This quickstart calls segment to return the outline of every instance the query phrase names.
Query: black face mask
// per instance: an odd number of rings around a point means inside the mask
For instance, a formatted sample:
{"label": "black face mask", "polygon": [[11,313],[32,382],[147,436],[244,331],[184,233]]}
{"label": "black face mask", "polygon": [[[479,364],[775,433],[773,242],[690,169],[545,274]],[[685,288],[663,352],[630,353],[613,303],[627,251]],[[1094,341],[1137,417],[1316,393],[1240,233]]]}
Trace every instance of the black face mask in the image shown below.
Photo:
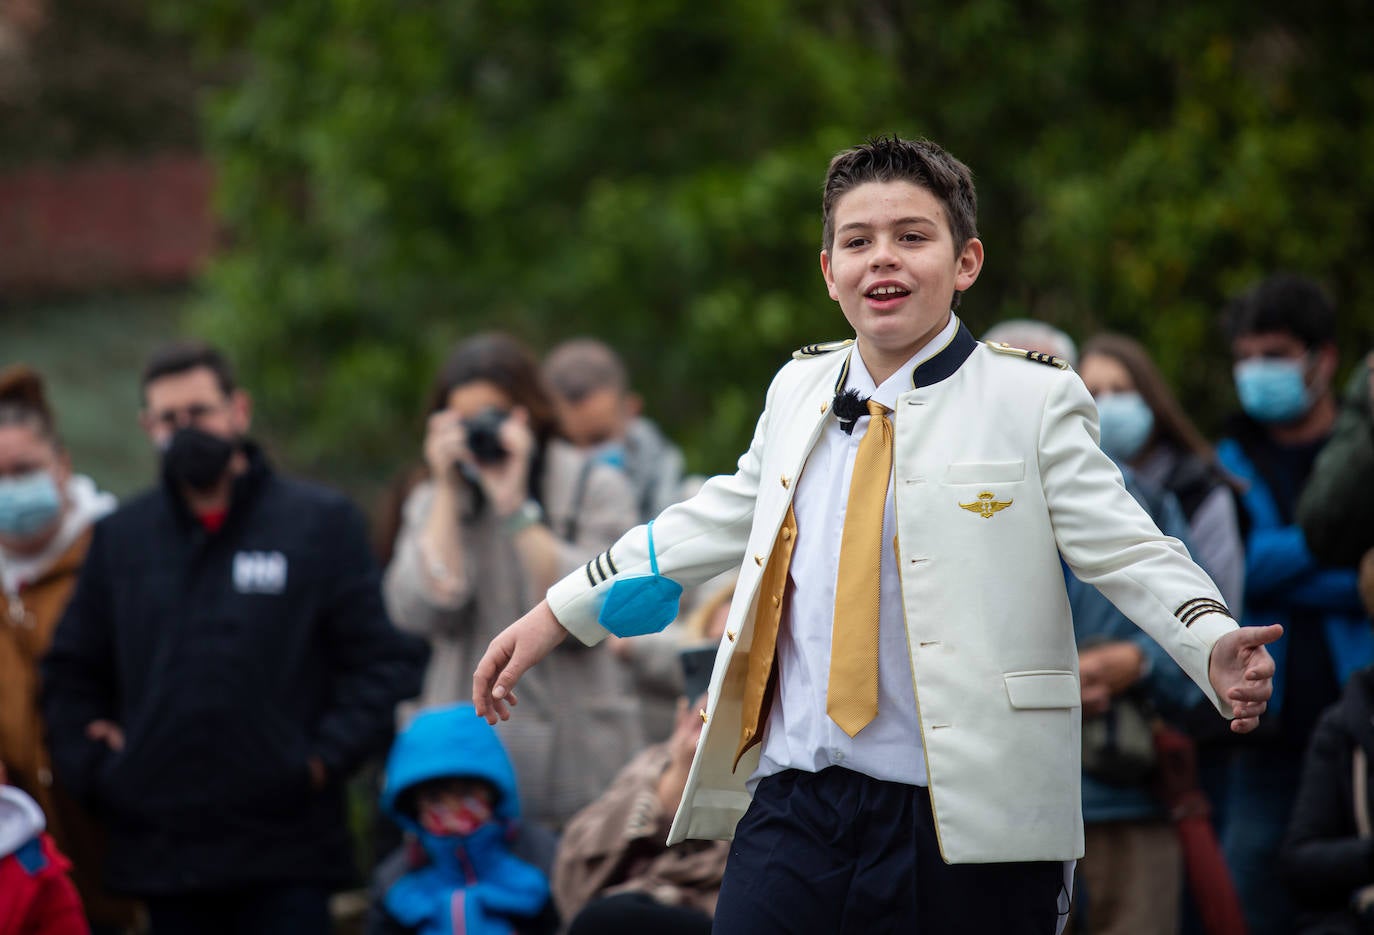
{"label": "black face mask", "polygon": [[162,456],[163,469],[173,478],[185,484],[197,492],[205,492],[213,488],[222,478],[237,447],[236,443],[198,429],[188,427],[177,429]]}

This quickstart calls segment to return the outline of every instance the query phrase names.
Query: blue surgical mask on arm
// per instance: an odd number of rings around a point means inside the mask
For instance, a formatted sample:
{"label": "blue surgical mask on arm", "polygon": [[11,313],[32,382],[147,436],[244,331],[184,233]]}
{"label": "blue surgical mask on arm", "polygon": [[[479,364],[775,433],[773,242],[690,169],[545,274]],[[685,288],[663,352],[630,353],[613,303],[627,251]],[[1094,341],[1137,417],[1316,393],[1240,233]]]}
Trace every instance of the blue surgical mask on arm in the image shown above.
{"label": "blue surgical mask on arm", "polygon": [[1257,421],[1269,423],[1293,421],[1304,415],[1311,406],[1310,393],[1305,381],[1306,359],[1272,358],[1251,358],[1237,363],[1233,370],[1238,397],[1245,413]]}
{"label": "blue surgical mask on arm", "polygon": [[0,534],[20,538],[31,536],[44,530],[56,520],[61,511],[61,495],[50,473],[44,470],[37,470],[19,477],[0,479]]}
{"label": "blue surgical mask on arm", "polygon": [[678,616],[682,586],[668,577],[659,574],[653,538],[653,521],[649,521],[647,529],[651,574],[619,578],[612,585],[599,614],[598,622],[614,635],[621,637],[637,636],[660,631]]}
{"label": "blue surgical mask on arm", "polygon": [[1128,462],[1139,454],[1152,433],[1154,425],[1154,415],[1148,405],[1137,392],[1108,394],[1096,400],[1099,412],[1101,447],[1103,451],[1115,460]]}

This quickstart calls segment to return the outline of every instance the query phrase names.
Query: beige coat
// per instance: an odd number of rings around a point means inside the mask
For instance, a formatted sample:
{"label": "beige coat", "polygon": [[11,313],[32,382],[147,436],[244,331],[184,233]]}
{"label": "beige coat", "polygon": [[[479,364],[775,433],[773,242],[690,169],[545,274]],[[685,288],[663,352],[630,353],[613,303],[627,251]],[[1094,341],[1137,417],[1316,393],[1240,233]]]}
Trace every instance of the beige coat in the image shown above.
{"label": "beige coat", "polygon": [[[0,591],[0,668],[0,761],[6,766],[11,782],[30,794],[49,817],[55,814],[50,760],[44,741],[44,725],[39,709],[39,661],[51,644],[53,633],[72,594],[92,535],[88,528],[42,576],[24,588],[21,594],[7,595]],[[58,828],[59,821],[49,818],[49,828],[63,845]]]}
{"label": "beige coat", "polygon": [[[913,682],[941,853],[951,863],[1073,859],[1082,855],[1079,692],[1076,650],[1060,560],[1100,590],[1162,646],[1221,710],[1208,678],[1208,656],[1217,639],[1236,626],[1211,581],[1176,540],[1163,536],[1125,489],[1119,471],[1099,448],[1096,407],[1077,375],[977,344],[963,328],[953,342],[915,372],[893,415],[896,538]],[[661,572],[689,585],[737,565],[740,579],[713,673],[702,735],[670,839],[728,837],[751,800],[745,782],[758,761],[757,745],[734,767],[742,730],[742,698],[756,607],[783,594],[761,594],[761,579],[808,454],[823,429],[848,351],[789,362],[772,384],[753,440],[733,476],[712,478],[695,498],[664,510],[653,527]],[[586,568],[553,585],[548,600],[560,623],[591,645],[607,633],[596,623],[598,607],[615,578],[647,572],[645,530],[635,528],[591,566],[616,570],[591,582]]]}
{"label": "beige coat", "polygon": [[92,537],[88,527],[45,572],[16,595],[7,595],[0,589],[0,760],[8,771],[9,782],[29,793],[44,811],[48,831],[73,864],[72,874],[88,917],[95,922],[118,926],[131,925],[137,915],[135,902],[108,894],[100,881],[105,852],[104,830],[86,810],[54,783],[39,705],[39,660],[51,645],[53,634],[70,599]]}
{"label": "beige coat", "polygon": [[[557,828],[595,799],[644,744],[639,709],[627,668],[604,646],[588,648],[570,639],[521,683],[519,717],[499,725],[498,732],[515,766],[524,815]],[[420,701],[424,706],[470,700],[472,672],[490,640],[537,602],[541,596],[530,588],[513,544],[490,513],[459,517],[467,561],[466,578],[440,597],[425,570],[417,541],[433,498],[432,485],[424,483],[409,496],[394,557],[385,574],[384,591],[389,611],[398,628],[429,638],[433,651]],[[577,569],[637,521],[629,482],[615,469],[595,464],[588,473],[577,518],[575,542],[560,541],[560,573]],[[548,445],[542,500],[550,528],[560,536],[569,528],[585,458],[568,444],[556,440]]]}
{"label": "beige coat", "polygon": [[664,843],[673,814],[664,811],[657,786],[672,757],[667,742],[651,746],[625,767],[605,794],[571,821],[564,832],[556,858],[552,881],[555,900],[562,919],[570,920],[593,898],[629,892],[644,892],[662,904],[689,907],[713,916],[729,850],[727,842],[686,841],[669,847]]}

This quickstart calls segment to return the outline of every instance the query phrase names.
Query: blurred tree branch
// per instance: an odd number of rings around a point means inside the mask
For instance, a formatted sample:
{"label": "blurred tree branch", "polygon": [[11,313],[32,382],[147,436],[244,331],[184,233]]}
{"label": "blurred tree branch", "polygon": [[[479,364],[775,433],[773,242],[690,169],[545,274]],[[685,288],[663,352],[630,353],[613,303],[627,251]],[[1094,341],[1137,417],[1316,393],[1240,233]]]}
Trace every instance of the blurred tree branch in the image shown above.
{"label": "blurred tree branch", "polygon": [[0,101],[0,165],[12,165],[198,148],[200,138],[196,99],[204,78],[193,66],[184,39],[159,27],[144,0],[24,0],[22,48],[27,75],[22,85]]}
{"label": "blurred tree branch", "polygon": [[166,16],[211,62],[240,69],[207,100],[205,132],[220,175],[219,210],[236,244],[206,275],[196,326],[232,348],[297,460],[321,470],[375,475],[410,457],[417,445],[421,389],[449,341],[479,328],[503,326],[542,348],[573,333],[596,333],[625,351],[652,412],[686,443],[695,467],[723,471],[746,442],[768,378],[794,345],[843,335],[845,324],[819,287],[819,183],[829,155],[867,135],[888,131],[933,136],[975,168],[988,266],[961,310],[976,331],[1007,315],[1035,314],[1082,337],[1107,327],[1143,337],[1206,422],[1230,406],[1229,365],[1213,321],[1228,293],[1278,266],[1323,278],[1343,308],[1350,359],[1373,334],[1374,276],[1365,261],[1372,234],[1374,61],[1360,3],[1340,0],[1299,8],[1276,2],[978,0],[957,4],[585,0],[582,4],[291,0],[163,4]]}

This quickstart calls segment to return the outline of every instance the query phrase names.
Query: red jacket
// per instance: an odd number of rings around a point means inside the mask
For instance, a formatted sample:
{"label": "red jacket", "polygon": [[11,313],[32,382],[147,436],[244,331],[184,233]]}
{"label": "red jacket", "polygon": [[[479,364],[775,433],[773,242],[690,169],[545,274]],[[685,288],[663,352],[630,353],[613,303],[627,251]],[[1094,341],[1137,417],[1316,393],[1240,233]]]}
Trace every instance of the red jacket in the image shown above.
{"label": "red jacket", "polygon": [[57,849],[48,834],[40,834],[11,854],[0,859],[0,935],[90,935],[76,889],[66,874],[71,864]]}

